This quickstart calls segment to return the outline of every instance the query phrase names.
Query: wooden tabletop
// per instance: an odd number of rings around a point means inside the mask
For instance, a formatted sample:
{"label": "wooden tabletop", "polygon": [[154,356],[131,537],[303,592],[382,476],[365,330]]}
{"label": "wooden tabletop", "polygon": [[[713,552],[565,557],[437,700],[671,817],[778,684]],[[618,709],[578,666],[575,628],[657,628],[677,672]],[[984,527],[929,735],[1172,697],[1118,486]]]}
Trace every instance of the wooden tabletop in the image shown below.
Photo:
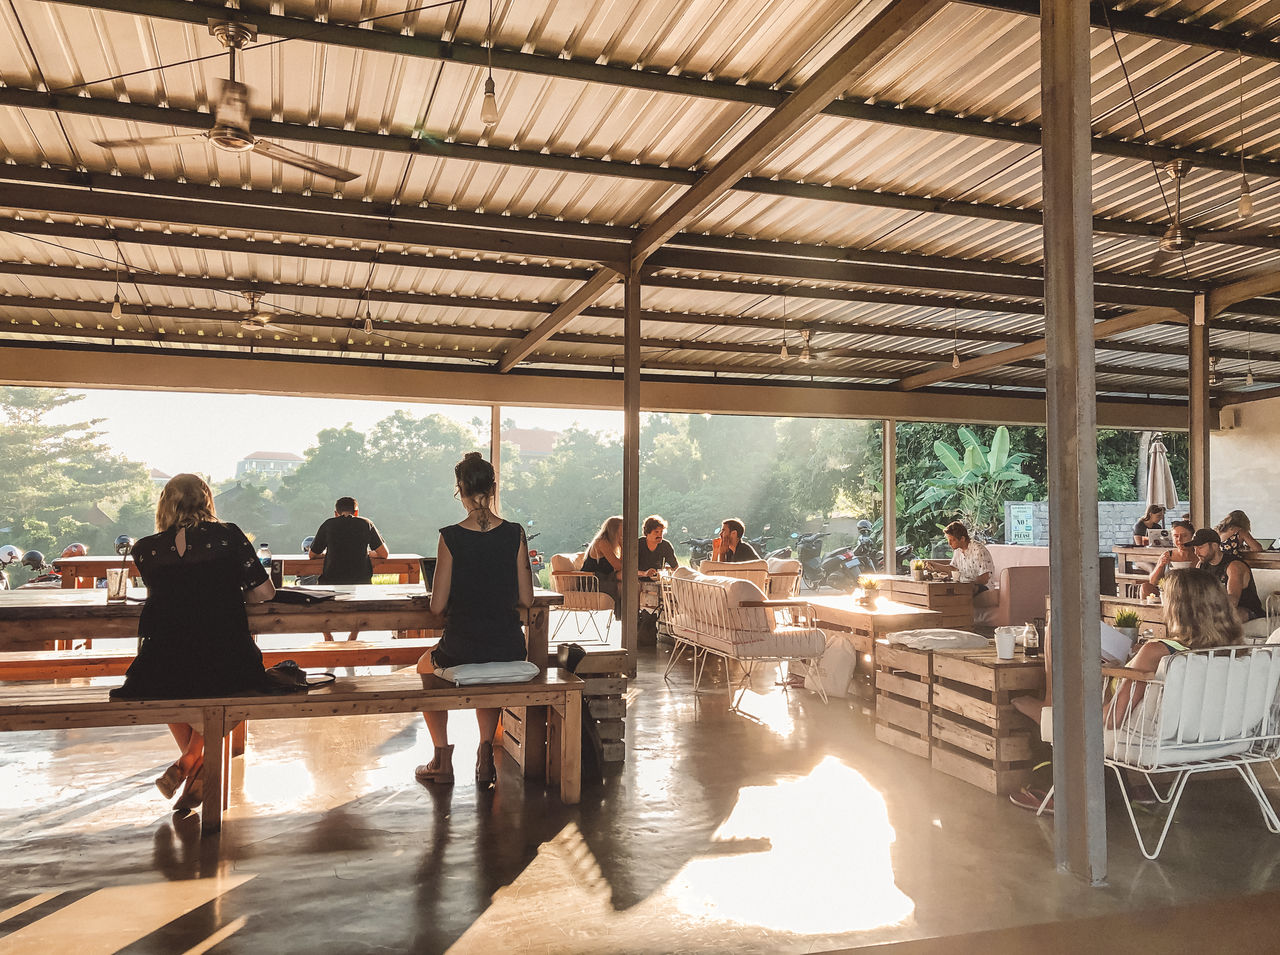
{"label": "wooden tabletop", "polygon": [[828,621],[841,626],[864,626],[871,624],[880,632],[936,626],[942,615],[936,611],[896,602],[885,596],[877,597],[873,607],[860,605],[852,595],[807,597],[806,601],[814,607],[818,619]]}

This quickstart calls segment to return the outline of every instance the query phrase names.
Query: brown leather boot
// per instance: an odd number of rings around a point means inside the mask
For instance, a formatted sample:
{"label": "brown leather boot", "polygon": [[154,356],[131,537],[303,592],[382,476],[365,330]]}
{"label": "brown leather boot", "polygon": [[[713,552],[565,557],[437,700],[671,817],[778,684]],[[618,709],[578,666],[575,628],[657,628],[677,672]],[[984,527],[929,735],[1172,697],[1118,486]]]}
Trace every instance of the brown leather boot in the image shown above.
{"label": "brown leather boot", "polygon": [[418,766],[415,771],[415,778],[422,783],[429,783],[452,784],[454,780],[454,773],[452,763],[453,745],[443,745],[435,748],[435,752],[430,763]]}

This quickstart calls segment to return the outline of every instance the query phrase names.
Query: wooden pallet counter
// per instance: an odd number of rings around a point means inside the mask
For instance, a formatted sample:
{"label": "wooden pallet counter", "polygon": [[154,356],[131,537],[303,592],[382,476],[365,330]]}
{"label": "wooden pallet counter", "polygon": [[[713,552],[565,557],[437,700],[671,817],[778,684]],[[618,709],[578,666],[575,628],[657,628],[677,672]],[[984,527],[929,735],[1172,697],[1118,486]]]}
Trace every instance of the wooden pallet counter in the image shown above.
{"label": "wooden pallet counter", "polygon": [[881,586],[897,603],[936,611],[940,616],[932,626],[956,629],[970,629],[973,625],[973,614],[974,584],[945,580],[915,580],[909,577],[887,576],[881,578]]}
{"label": "wooden pallet counter", "polygon": [[875,645],[875,735],[878,740],[926,759],[930,757],[930,714],[932,695],[932,652],[891,644],[882,640]]}
{"label": "wooden pallet counter", "polygon": [[1020,655],[1011,660],[998,660],[994,647],[978,650],[938,650],[932,654],[932,684],[931,763],[935,769],[953,775],[995,794],[1005,794],[1029,783],[1038,734],[1035,727],[1012,707],[1012,699],[1022,695],[1041,695],[1046,685],[1042,659],[1027,660]]}

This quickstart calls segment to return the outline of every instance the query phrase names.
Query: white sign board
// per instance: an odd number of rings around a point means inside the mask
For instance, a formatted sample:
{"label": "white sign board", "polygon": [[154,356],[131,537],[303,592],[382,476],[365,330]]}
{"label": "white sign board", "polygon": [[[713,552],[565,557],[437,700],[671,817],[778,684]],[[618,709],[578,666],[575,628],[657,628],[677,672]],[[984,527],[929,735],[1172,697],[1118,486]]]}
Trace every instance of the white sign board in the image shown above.
{"label": "white sign board", "polygon": [[1035,543],[1035,527],[1032,503],[1007,503],[1008,517],[1006,532],[1006,542],[1013,544],[1031,545]]}

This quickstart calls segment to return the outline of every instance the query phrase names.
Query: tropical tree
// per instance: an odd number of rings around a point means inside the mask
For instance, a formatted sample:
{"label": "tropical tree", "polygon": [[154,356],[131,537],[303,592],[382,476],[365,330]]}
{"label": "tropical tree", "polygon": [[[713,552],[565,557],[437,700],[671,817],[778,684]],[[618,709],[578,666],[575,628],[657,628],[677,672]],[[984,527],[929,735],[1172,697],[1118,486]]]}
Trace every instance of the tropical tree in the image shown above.
{"label": "tropical tree", "polygon": [[1029,457],[1021,452],[1011,453],[1009,430],[1001,425],[995,431],[988,449],[969,428],[960,427],[957,432],[963,447],[963,453],[941,439],[934,442],[934,452],[943,469],[926,481],[923,496],[908,510],[908,514],[923,512],[953,514],[966,524],[975,539],[997,540],[1003,536],[1003,505],[1014,491],[1032,485],[1032,479],[1022,472],[1022,463]]}

